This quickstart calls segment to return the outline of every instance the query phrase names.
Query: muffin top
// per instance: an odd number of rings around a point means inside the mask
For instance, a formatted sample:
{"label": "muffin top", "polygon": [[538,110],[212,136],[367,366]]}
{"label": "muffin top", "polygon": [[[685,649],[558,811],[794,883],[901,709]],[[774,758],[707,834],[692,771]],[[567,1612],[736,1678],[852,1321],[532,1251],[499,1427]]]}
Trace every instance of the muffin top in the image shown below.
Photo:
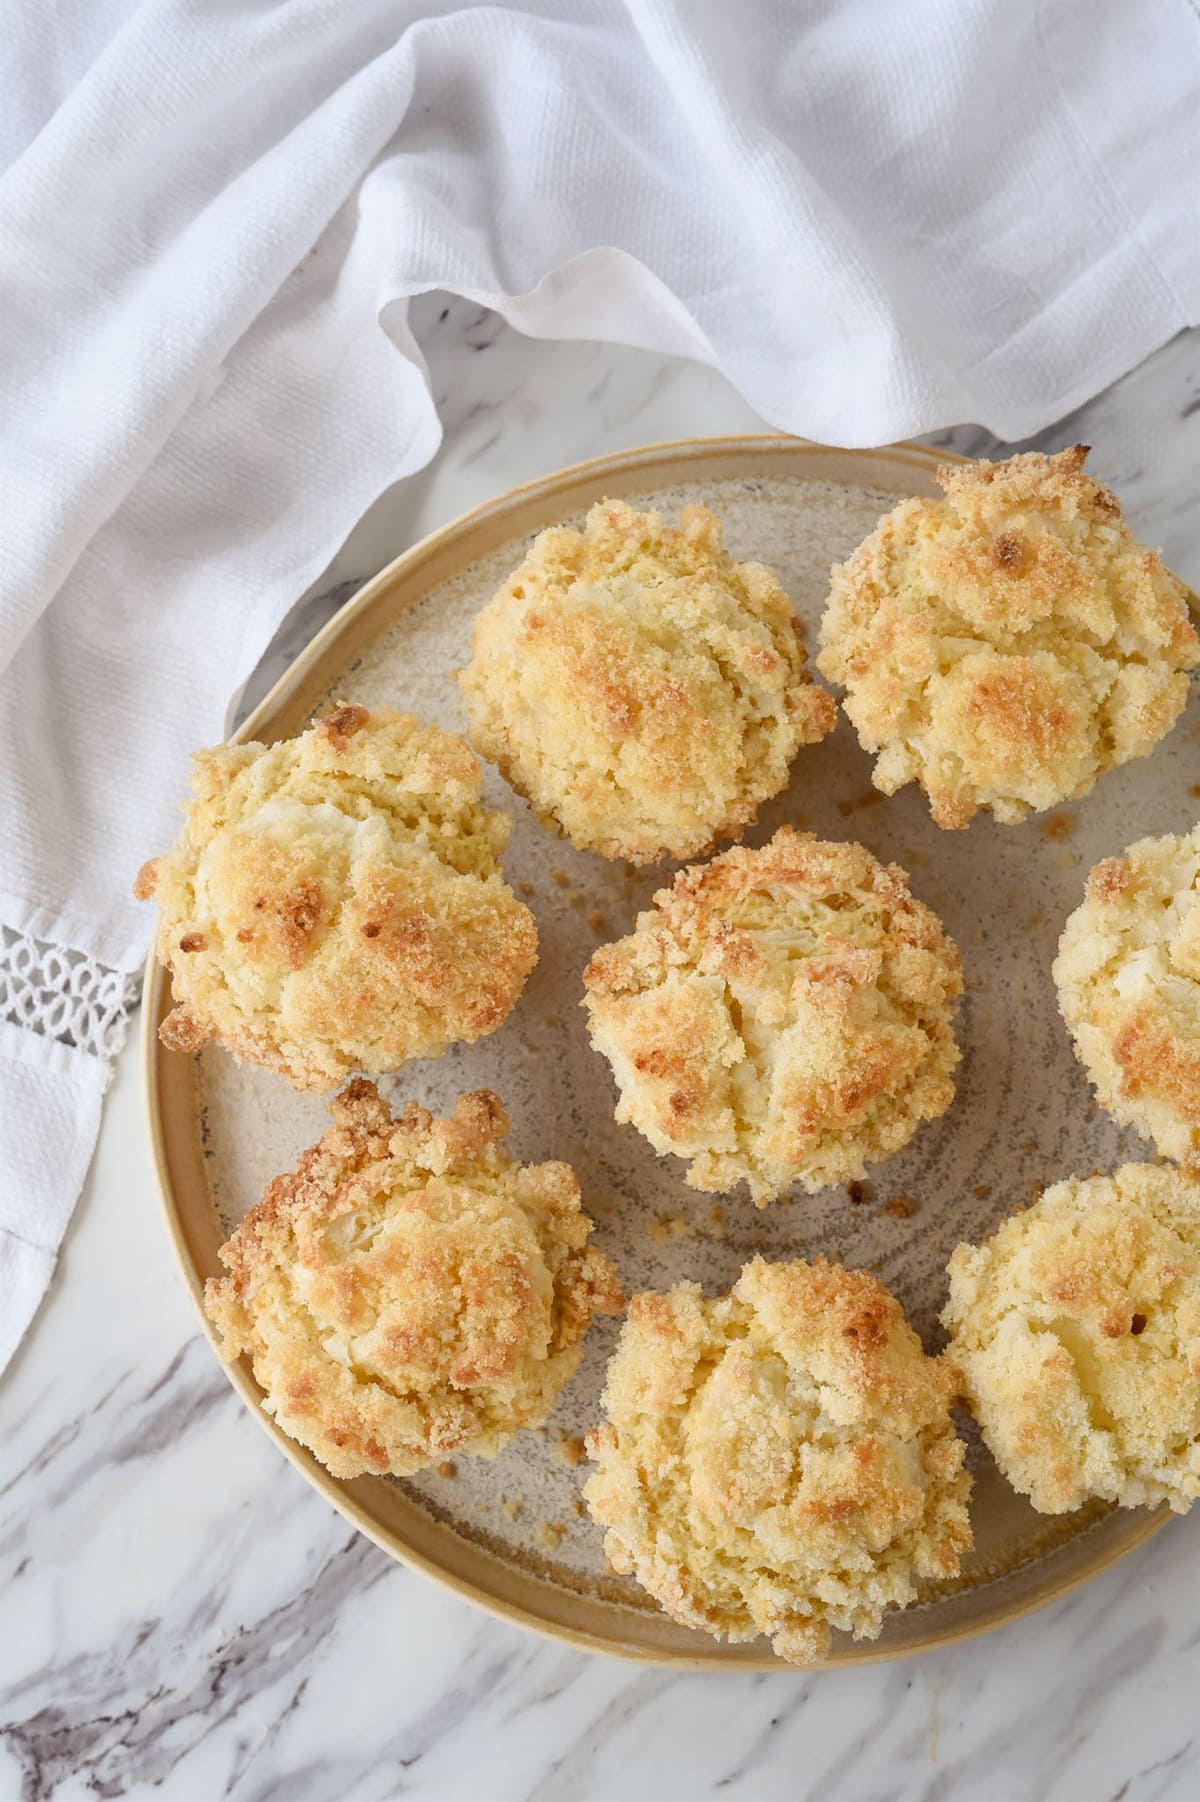
{"label": "muffin top", "polygon": [[797,748],[825,737],[837,720],[833,698],[810,681],[795,611],[772,571],[759,563],[736,563],[723,547],[721,523],[703,507],[686,508],[675,528],[620,501],[593,505],[582,531],[562,526],[541,533],[516,571],[476,618],[471,661],[460,676],[475,745],[529,801],[544,823],[560,830],[575,846],[638,864],[698,854],[720,839],[739,837],[762,802],[784,787]]}
{"label": "muffin top", "polygon": [[909,499],[890,511],[844,565],[835,567],[817,663],[823,674],[845,687],[844,705],[866,749],[877,754],[874,784],[888,795],[914,779],[926,791],[939,826],[963,827],[981,807],[1006,824],[1089,792],[1103,771],[1150,752],[1180,714],[1200,649],[1182,586],[1129,531],[1116,498],[1083,470],[1087,447],[1076,446],[1049,457],[1036,453],[940,469],[936,477],[945,499]]}
{"label": "muffin top", "polygon": [[1123,856],[1104,860],[1089,874],[1085,898],[1066,923],[1053,971],[1063,1014],[1102,1105],[1124,1124],[1133,1125],[1169,1157],[1200,1171],[1200,826],[1187,835],[1146,838],[1132,845]]}
{"label": "muffin top", "polygon": [[1009,1219],[980,1247],[960,1245],[949,1262],[950,1295],[943,1319],[952,1336],[947,1356],[956,1363],[988,1445],[1005,1477],[1043,1513],[1069,1512],[1094,1497],[1128,1506],[1168,1504],[1182,1513],[1200,1492],[1200,1180],[1170,1166],[1128,1164],[1110,1176],[1070,1177],[1051,1186],[1036,1204]]}
{"label": "muffin top", "polygon": [[603,1403],[607,1418],[587,1443],[598,1468],[583,1492],[615,1570],[636,1578],[677,1621],[737,1642],[767,1633],[779,1657],[803,1665],[825,1656],[832,1627],[875,1638],[886,1609],[910,1603],[921,1580],[953,1577],[971,1540],[964,1449],[951,1424],[951,1374],[925,1356],[896,1299],[873,1276],[817,1262],[773,1264],[755,1258],[726,1297],[706,1299],[695,1283],[634,1297],[609,1370]]}
{"label": "muffin top", "polygon": [[413,1103],[395,1120],[373,1084],[359,1078],[331,1103],[333,1125],[287,1174],[277,1177],[219,1254],[229,1274],[206,1283],[205,1307],[228,1361],[248,1353],[269,1413],[340,1478],[372,1473],[406,1474],[457,1451],[493,1456],[519,1428],[542,1421],[579,1362],[580,1343],[594,1312],[618,1312],[622,1299],[614,1269],[587,1241],[591,1228],[573,1172],[563,1162],[519,1167],[497,1149],[509,1123],[498,1099],[485,1090],[462,1096],[449,1119],[438,1120]]}
{"label": "muffin top", "polygon": [[173,850],[143,867],[135,891],[159,902],[158,956],[171,975],[176,1006],[161,1027],[164,1044],[193,1051],[215,1034],[242,1061],[271,1066],[301,1088],[330,1089],[352,1071],[381,1073],[492,1031],[507,1017],[537,956],[535,921],[502,879],[497,860],[511,829],[508,816],[482,807],[479,763],[460,738],[392,709],[341,705],[291,741],[221,745],[196,756],[184,828]]}
{"label": "muffin top", "polygon": [[880,864],[865,848],[783,828],[758,851],[739,847],[678,874],[671,888],[659,892],[631,935],[596,951],[583,975],[592,1041],[611,1063],[620,1093],[617,1119],[634,1123],[658,1150],[690,1158],[688,1184],[722,1194],[744,1180],[760,1206],[796,1182],[809,1191],[855,1176],[908,1141],[921,1121],[941,1115],[951,1103],[957,1052],[950,1021],[962,985],[960,957],[931,910],[912,897],[900,867]]}

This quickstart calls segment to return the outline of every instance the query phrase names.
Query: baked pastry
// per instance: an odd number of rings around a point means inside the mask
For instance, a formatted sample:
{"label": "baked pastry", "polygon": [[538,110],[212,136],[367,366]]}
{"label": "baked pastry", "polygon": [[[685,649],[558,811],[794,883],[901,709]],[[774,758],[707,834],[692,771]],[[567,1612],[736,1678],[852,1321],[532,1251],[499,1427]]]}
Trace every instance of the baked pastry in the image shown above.
{"label": "baked pastry", "polygon": [[274,1067],[299,1088],[331,1089],[353,1071],[381,1073],[495,1030],[507,1018],[537,957],[533,916],[505,884],[497,861],[511,829],[507,815],[482,806],[480,765],[460,738],[392,709],[342,705],[291,741],[221,745],[196,756],[184,828],[172,851],[142,867],[134,892],[159,902],[158,958],[170,972],[176,1005],[160,1028],[164,1044],[191,1052],[216,1035],[240,1061]]}
{"label": "baked pastry", "polygon": [[205,1305],[227,1362],[248,1354],[268,1411],[286,1433],[307,1447],[339,1478],[368,1473],[408,1474],[455,1452],[493,1457],[519,1429],[542,1422],[578,1364],[591,1315],[618,1312],[623,1301],[615,1272],[603,1254],[586,1244],[593,1224],[581,1210],[579,1185],[567,1164],[517,1165],[497,1148],[509,1125],[499,1099],[485,1090],[462,1096],[449,1119],[438,1120],[413,1103],[395,1120],[373,1084],[359,1078],[331,1103],[333,1125],[289,1173],[277,1177],[219,1253],[229,1275],[206,1284]]}
{"label": "baked pastry", "polygon": [[922,1581],[954,1578],[971,1541],[965,1449],[951,1422],[952,1374],[924,1354],[897,1301],[873,1275],[816,1262],[773,1264],[754,1259],[727,1296],[707,1300],[695,1283],[634,1297],[608,1372],[603,1404],[607,1419],[587,1440],[598,1468],[583,1491],[593,1518],[604,1529],[607,1558],[619,1574],[632,1574],[675,1620],[736,1643],[766,1633],[779,1657],[799,1665],[820,1661],[827,1654],[831,1628],[877,1638],[886,1610],[911,1603]]}
{"label": "baked pastry", "polygon": [[959,1245],[949,1262],[950,1297],[942,1318],[951,1335],[947,1356],[959,1366],[966,1395],[1001,1472],[1042,1513],[1070,1512],[1092,1497],[1129,1506],[1162,1504],[1183,1513],[1200,1492],[1200,1180],[1171,1166],[1128,1163],[1110,1176],[1070,1177],[1051,1186],[1036,1204],[1008,1219],[982,1247]]}
{"label": "baked pastry", "polygon": [[686,1181],[696,1189],[724,1194],[744,1180],[760,1206],[796,1183],[809,1192],[851,1177],[905,1145],[921,1122],[943,1114],[953,1098],[952,1072],[959,1058],[950,1021],[962,985],[959,955],[932,911],[912,897],[900,867],[881,864],[859,844],[826,842],[784,827],[760,850],[737,848],[681,872],[639,917],[633,934],[597,950],[583,975],[592,1042],[611,1064],[620,1094],[616,1119],[633,1122],[657,1150],[691,1159]]}
{"label": "baked pastry", "polygon": [[1142,839],[1121,856],[1101,861],[1088,876],[1085,899],[1067,921],[1053,969],[1061,1010],[1101,1104],[1121,1123],[1134,1126],[1164,1154],[1200,1172],[1200,826],[1187,835]]}
{"label": "baked pastry", "polygon": [[890,511],[844,565],[835,566],[817,663],[824,676],[846,688],[843,704],[865,749],[877,755],[873,782],[887,795],[916,779],[926,792],[937,825],[962,828],[981,807],[1006,824],[1088,793],[1105,770],[1149,753],[1177,719],[1185,704],[1189,673],[1200,661],[1200,642],[1188,616],[1185,589],[1126,527],[1117,498],[1083,471],[1088,447],[1076,446],[1051,456],[1028,452],[999,463],[956,464],[936,472],[945,499],[909,499]]}
{"label": "baked pastry", "polygon": [[474,745],[532,805],[539,818],[581,848],[638,864],[698,854],[722,838],[737,838],[754,819],[759,805],[784,787],[797,748],[823,738],[837,722],[834,699],[810,681],[798,620],[774,573],[760,563],[736,563],[723,547],[721,522],[701,506],[684,509],[677,528],[615,500],[593,505],[582,531],[563,526],[540,533],[523,561],[475,620],[472,660],[460,674]]}

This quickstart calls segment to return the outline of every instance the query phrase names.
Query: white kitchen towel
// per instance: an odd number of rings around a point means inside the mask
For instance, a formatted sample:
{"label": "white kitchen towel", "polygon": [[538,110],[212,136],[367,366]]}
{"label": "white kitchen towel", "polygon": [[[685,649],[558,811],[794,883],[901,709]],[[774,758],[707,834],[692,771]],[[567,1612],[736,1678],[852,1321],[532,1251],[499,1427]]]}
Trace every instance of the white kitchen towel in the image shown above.
{"label": "white kitchen towel", "polygon": [[598,0],[537,0],[509,7],[392,0],[0,0],[0,773],[0,1269],[0,1363],[35,1311],[92,1144],[108,1054],[151,924],[129,893],[136,866],[170,840],[189,749],[220,735],[228,695],[252,668],[281,618],[380,490],[433,456],[440,430],[406,312],[412,294],[455,289],[537,336],[617,339],[718,364],[777,426],[826,441],[864,445],[968,420],[1015,439],[1080,403],[1200,316],[1200,21],[1188,0]]}

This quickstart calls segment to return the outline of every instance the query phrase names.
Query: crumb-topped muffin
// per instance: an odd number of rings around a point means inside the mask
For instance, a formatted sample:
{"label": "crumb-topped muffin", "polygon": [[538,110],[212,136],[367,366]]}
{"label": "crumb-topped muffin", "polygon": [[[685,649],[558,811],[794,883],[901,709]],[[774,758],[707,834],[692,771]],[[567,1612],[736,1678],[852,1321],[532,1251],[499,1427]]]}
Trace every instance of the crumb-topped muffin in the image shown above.
{"label": "crumb-topped muffin", "polygon": [[164,1044],[191,1052],[216,1035],[240,1061],[276,1068],[299,1088],[330,1089],[354,1071],[378,1074],[495,1030],[508,1016],[536,959],[536,928],[531,914],[506,885],[497,862],[510,830],[509,816],[482,806],[480,765],[460,738],[392,709],[341,705],[291,741],[221,745],[196,756],[184,828],[172,852],[143,866],[134,892],[159,903],[158,959],[170,972],[176,1005],[160,1028]]}
{"label": "crumb-topped muffin", "polygon": [[1134,1126],[1165,1155],[1200,1171],[1200,826],[1185,836],[1148,837],[1132,845],[1123,856],[1104,860],[1089,873],[1084,900],[1067,921],[1053,969],[1061,1010],[1101,1104],[1121,1123]]}
{"label": "crumb-topped muffin", "polygon": [[472,659],[460,675],[474,744],[530,802],[542,822],[560,830],[576,847],[637,864],[698,854],[720,839],[739,837],[764,801],[784,787],[797,748],[823,738],[837,721],[834,699],[809,679],[799,622],[773,571],[756,562],[737,563],[723,547],[721,522],[701,506],[684,509],[677,528],[615,500],[593,505],[583,531],[561,526],[539,534],[524,560],[475,620]]}
{"label": "crumb-topped muffin", "polygon": [[1104,771],[1150,752],[1179,717],[1200,649],[1182,585],[1129,531],[1116,498],[1083,470],[1088,447],[1076,446],[1051,456],[1028,452],[999,463],[952,465],[936,472],[945,499],[910,499],[888,512],[845,564],[835,567],[817,662],[823,674],[846,689],[843,703],[865,749],[877,755],[874,784],[889,795],[914,779],[926,790],[937,825],[962,828],[981,807],[1006,824],[1088,793]]}
{"label": "crumb-topped muffin", "polygon": [[707,1299],[695,1283],[635,1296],[608,1371],[603,1405],[607,1419],[587,1440],[597,1469],[583,1492],[615,1571],[633,1575],[675,1620],[736,1643],[766,1633],[779,1657],[798,1664],[818,1662],[828,1651],[831,1628],[877,1638],[886,1610],[911,1603],[922,1581],[953,1579],[971,1542],[965,1450],[951,1419],[951,1373],[926,1355],[896,1300],[874,1276],[817,1261],[773,1264],[755,1258],[726,1297]]}
{"label": "crumb-topped muffin", "polygon": [[229,1274],[206,1285],[205,1306],[228,1362],[248,1353],[269,1414],[340,1478],[372,1473],[408,1474],[455,1452],[493,1457],[519,1429],[542,1422],[579,1363],[582,1339],[594,1314],[619,1312],[623,1297],[610,1261],[587,1243],[591,1228],[574,1174],[563,1162],[519,1167],[497,1148],[509,1124],[498,1098],[484,1090],[461,1097],[449,1119],[438,1120],[413,1103],[395,1120],[373,1084],[359,1078],[331,1103],[333,1125],[290,1172],[274,1180],[219,1254]]}
{"label": "crumb-topped muffin", "polygon": [[808,1191],[863,1174],[866,1166],[903,1147],[921,1122],[943,1114],[953,1098],[952,1072],[959,1058],[950,1020],[963,983],[959,956],[933,911],[912,897],[900,867],[880,864],[865,848],[783,828],[758,851],[739,847],[681,872],[638,919],[634,933],[595,952],[584,975],[591,1038],[612,1066],[619,1092],[617,1120],[633,1122],[656,1149],[692,1160],[685,1180],[695,1189],[724,1194],[744,1180],[760,1206],[796,1183]]}
{"label": "crumb-topped muffin", "polygon": [[1008,1219],[982,1247],[959,1245],[949,1263],[950,1297],[942,1318],[951,1335],[947,1356],[956,1363],[983,1435],[1004,1476],[1043,1513],[1070,1512],[1092,1497],[1129,1506],[1162,1504],[1183,1513],[1200,1493],[1200,1179],[1171,1167],[1129,1163],[1110,1176],[1070,1177],[1051,1186],[1036,1204]]}

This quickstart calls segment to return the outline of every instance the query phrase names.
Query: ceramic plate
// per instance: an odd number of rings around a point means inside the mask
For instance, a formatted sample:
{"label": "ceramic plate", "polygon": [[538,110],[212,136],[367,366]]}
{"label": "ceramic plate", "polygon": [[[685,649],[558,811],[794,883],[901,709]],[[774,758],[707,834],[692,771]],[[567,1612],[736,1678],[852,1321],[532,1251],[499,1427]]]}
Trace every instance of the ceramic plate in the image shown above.
{"label": "ceramic plate", "polygon": [[[560,1156],[575,1165],[600,1243],[614,1258],[629,1293],[689,1278],[723,1291],[754,1252],[779,1259],[822,1252],[877,1271],[898,1294],[930,1347],[938,1344],[946,1258],[959,1239],[979,1237],[1053,1179],[1149,1154],[1096,1110],[1057,1013],[1049,971],[1058,935],[1092,863],[1145,833],[1191,827],[1197,702],[1151,759],[1106,776],[1090,799],[1014,828],[980,816],[967,832],[939,832],[915,787],[884,800],[849,725],[797,756],[791,788],[766,808],[749,841],[758,844],[784,821],[860,841],[908,869],[914,891],[938,911],[964,956],[966,992],[958,1027],[963,1056],[954,1106],[853,1194],[843,1187],[758,1211],[741,1194],[718,1202],[687,1189],[676,1161],[657,1158],[635,1130],[614,1124],[611,1075],[585,1039],[580,973],[595,945],[624,932],[668,871],[634,875],[551,838],[490,769],[487,795],[516,816],[505,872],[538,916],[542,957],[514,1014],[497,1035],[408,1069],[383,1086],[394,1103],[413,1097],[442,1112],[464,1088],[493,1087],[513,1117],[509,1148],[526,1162]],[[696,441],[651,448],[570,468],[482,507],[402,555],[341,609],[247,721],[238,737],[268,740],[297,733],[327,699],[397,704],[460,730],[465,725],[452,672],[467,659],[471,620],[537,531],[611,495],[667,510],[702,499],[723,517],[731,551],[775,566],[803,618],[812,650],[832,562],[848,554],[897,496],[929,492],[939,456],[918,446],[852,453],[767,437]],[[729,1669],[774,1666],[765,1642],[730,1648],[669,1622],[631,1583],[612,1577],[580,1498],[579,1435],[596,1420],[604,1370],[619,1323],[594,1324],[581,1368],[544,1431],[522,1433],[495,1462],[458,1458],[451,1473],[339,1482],[272,1425],[247,1367],[230,1373],[246,1403],[316,1489],[384,1548],[501,1615],[588,1648],[634,1658]],[[168,1002],[162,972],[152,969],[146,996],[146,1060],[150,1121],[167,1216],[193,1296],[218,1268],[216,1248],[273,1176],[324,1130],[324,1105],[268,1073],[240,1069],[215,1046],[194,1059],[161,1050],[154,1033]],[[1043,1518],[1006,1487],[973,1437],[975,1549],[957,1582],[890,1616],[877,1643],[836,1640],[831,1664],[907,1655],[1007,1621],[1100,1571],[1156,1529],[1160,1515],[1098,1508]]]}

